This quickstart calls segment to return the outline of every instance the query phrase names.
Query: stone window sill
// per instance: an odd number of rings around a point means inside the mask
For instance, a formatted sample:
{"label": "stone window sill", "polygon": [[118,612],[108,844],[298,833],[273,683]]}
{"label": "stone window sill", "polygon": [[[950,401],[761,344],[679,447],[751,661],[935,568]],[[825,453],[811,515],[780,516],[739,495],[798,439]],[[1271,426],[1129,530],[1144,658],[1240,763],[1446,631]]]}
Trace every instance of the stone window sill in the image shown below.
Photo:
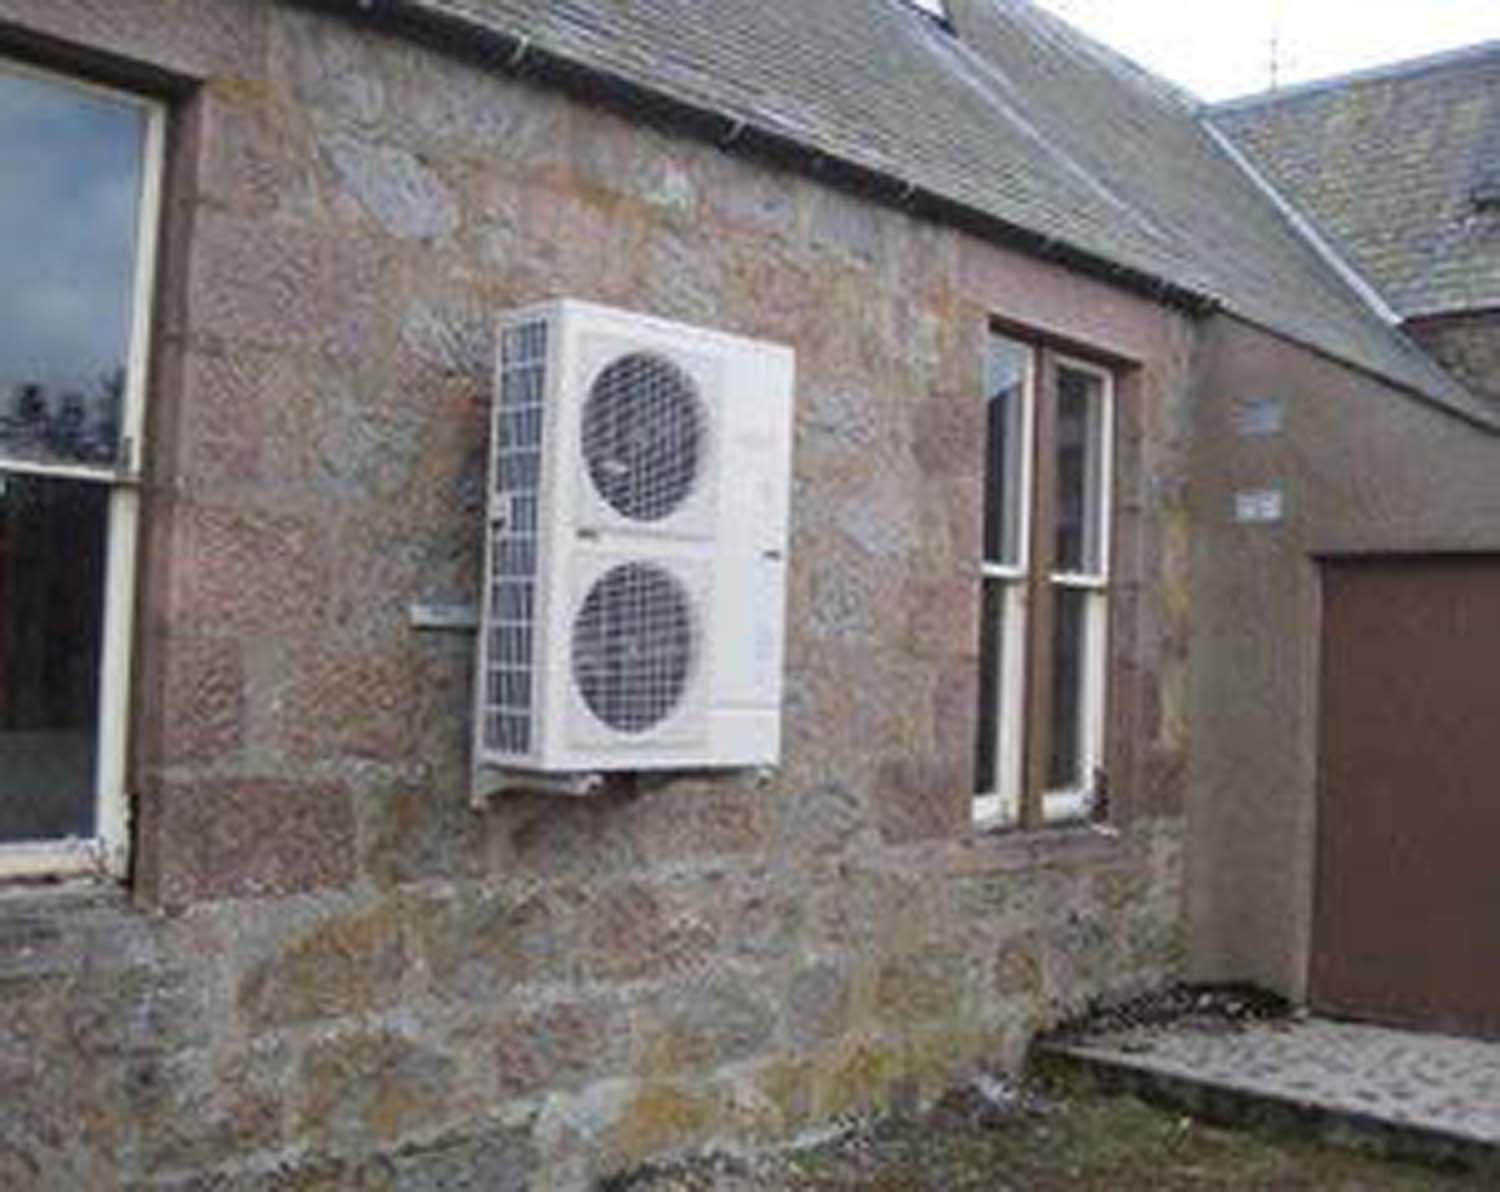
{"label": "stone window sill", "polygon": [[68,908],[105,908],[127,910],[133,907],[130,893],[117,879],[101,876],[69,876],[60,878],[12,877],[0,878],[0,913],[17,906],[32,908],[41,903],[51,903]]}
{"label": "stone window sill", "polygon": [[1049,828],[1022,830],[1013,827],[977,825],[969,846],[986,855],[995,868],[1031,868],[1069,861],[1085,861],[1097,858],[1106,859],[1114,856],[1124,847],[1123,834],[1119,827],[1106,824],[1070,824]]}

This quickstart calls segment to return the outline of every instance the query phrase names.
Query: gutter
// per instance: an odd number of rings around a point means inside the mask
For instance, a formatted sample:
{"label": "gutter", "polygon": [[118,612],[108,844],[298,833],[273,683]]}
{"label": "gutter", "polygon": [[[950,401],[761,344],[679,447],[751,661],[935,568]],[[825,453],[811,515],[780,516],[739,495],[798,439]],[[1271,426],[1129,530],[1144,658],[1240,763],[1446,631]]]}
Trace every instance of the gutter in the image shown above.
{"label": "gutter", "polygon": [[1500,315],[1500,304],[1489,303],[1484,305],[1467,305],[1416,309],[1404,316],[1404,324],[1409,325],[1435,321],[1470,319],[1492,319]]}
{"label": "gutter", "polygon": [[1198,317],[1217,312],[1223,304],[1215,297],[1006,220],[885,169],[817,149],[791,135],[734,112],[689,100],[615,72],[576,60],[523,36],[498,29],[445,3],[417,0],[288,0],[298,6],[353,21],[411,40],[490,71],[553,86],[572,96],[623,115],[795,171],[856,194],[1037,256]]}

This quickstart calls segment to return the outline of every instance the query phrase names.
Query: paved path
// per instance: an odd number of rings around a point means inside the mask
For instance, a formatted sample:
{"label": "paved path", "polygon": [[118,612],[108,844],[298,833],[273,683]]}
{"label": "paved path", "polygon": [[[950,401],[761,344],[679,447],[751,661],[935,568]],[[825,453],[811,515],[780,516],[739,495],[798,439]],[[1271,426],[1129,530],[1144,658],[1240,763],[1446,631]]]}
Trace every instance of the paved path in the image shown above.
{"label": "paved path", "polygon": [[1427,1132],[1487,1148],[1500,1148],[1500,1044],[1312,1018],[1232,1025],[1216,1022],[1138,1028],[1090,1037],[1050,1049],[1089,1063],[1156,1075],[1237,1095],[1264,1098],[1342,1116],[1385,1124],[1403,1131]]}

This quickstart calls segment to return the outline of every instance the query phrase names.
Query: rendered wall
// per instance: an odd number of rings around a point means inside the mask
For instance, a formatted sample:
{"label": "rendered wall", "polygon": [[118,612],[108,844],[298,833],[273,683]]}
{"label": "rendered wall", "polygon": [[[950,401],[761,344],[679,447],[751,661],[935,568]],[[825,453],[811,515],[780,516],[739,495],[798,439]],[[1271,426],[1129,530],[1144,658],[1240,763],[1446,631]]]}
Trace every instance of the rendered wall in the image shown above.
{"label": "rendered wall", "polygon": [[[155,376],[135,721],[136,871],[129,890],[16,888],[0,892],[0,1182],[30,1187],[441,1187],[461,1172],[486,1187],[566,1186],[683,1144],[781,1139],[846,1109],[932,1093],[976,1062],[1014,1066],[1033,1031],[1096,996],[1132,992],[1178,974],[1187,646],[1186,409],[1192,330],[1175,315],[1113,289],[409,45],[266,2],[0,0],[0,42],[59,65],[85,61],[115,78],[169,81],[176,95]],[[513,797],[478,815],[466,807],[471,639],[411,629],[411,601],[471,601],[476,591],[493,312],[564,293],[791,343],[799,362],[784,765],[772,780],[685,781],[585,802]],[[975,703],[984,335],[991,316],[1057,334],[1122,362],[1112,793],[1121,835],[975,839],[966,823]]]}
{"label": "rendered wall", "polygon": [[[1228,318],[1215,318],[1205,329],[1199,363],[1193,467],[1191,703],[1195,714],[1191,744],[1188,887],[1190,971],[1201,980],[1252,980],[1299,999],[1306,993],[1313,883],[1320,604],[1317,555],[1500,550],[1500,438],[1369,378]],[[1275,524],[1237,521],[1236,495],[1272,490],[1283,494],[1284,514]],[[1281,404],[1281,429],[1268,435],[1251,431],[1266,398]]]}

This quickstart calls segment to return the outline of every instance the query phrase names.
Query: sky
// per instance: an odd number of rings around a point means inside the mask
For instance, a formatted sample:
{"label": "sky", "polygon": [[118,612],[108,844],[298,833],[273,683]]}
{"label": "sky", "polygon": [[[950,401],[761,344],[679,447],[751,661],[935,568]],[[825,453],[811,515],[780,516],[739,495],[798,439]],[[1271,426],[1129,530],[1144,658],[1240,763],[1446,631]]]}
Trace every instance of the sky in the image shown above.
{"label": "sky", "polygon": [[0,72],[0,319],[0,415],[10,414],[13,387],[22,382],[40,382],[52,390],[67,386],[89,393],[103,376],[123,364],[128,336],[142,137],[140,110],[48,81]]}
{"label": "sky", "polygon": [[1270,82],[1273,37],[1281,85],[1357,70],[1500,38],[1500,0],[1038,0],[1045,7],[1144,66],[1210,101],[1266,90]]}

